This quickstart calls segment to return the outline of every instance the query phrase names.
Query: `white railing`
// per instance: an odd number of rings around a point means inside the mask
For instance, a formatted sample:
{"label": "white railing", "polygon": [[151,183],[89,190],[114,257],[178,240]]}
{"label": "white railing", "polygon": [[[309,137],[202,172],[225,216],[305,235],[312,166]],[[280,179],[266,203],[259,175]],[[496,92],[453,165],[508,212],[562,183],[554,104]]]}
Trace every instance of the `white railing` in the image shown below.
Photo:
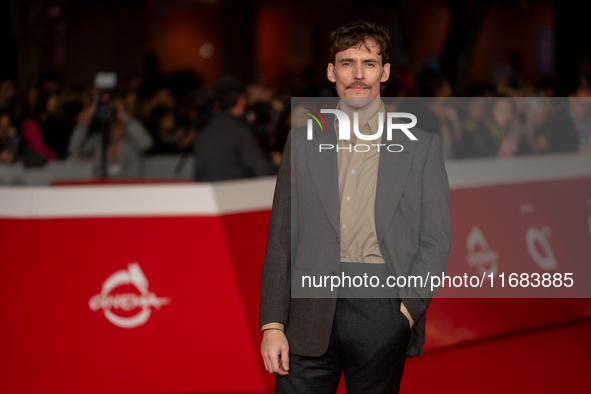
{"label": "white railing", "polygon": [[[11,186],[0,187],[0,217],[11,218],[44,217],[73,217],[167,215],[213,215],[271,209],[276,178],[272,176],[214,183],[111,185],[45,187]],[[522,157],[506,159],[476,159],[446,162],[446,167],[451,190],[455,189],[576,178],[591,177],[591,155],[573,154],[557,154],[535,157]],[[61,167],[54,163],[46,170],[50,173],[57,172],[62,176],[67,171],[77,177],[89,169],[83,166],[77,167],[64,162]],[[36,170],[24,170],[30,173],[26,179],[40,179],[41,175],[32,175]]]}

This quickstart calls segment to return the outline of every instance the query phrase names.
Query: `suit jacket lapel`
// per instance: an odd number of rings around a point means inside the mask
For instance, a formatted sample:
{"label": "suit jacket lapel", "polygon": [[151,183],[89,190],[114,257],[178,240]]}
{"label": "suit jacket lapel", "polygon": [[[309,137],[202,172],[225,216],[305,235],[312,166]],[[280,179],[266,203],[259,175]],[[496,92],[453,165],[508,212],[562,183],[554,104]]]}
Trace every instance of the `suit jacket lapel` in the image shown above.
{"label": "suit jacket lapel", "polygon": [[[392,140],[387,142],[386,124],[385,123],[382,142],[387,145],[381,147],[379,161],[378,176],[376,190],[375,213],[376,232],[378,239],[380,245],[392,220],[402,195],[410,170],[416,146],[417,141],[412,141],[400,130],[394,130]],[[399,144],[403,146],[403,151],[399,153],[390,152],[386,149],[389,144]],[[393,150],[398,150],[400,147],[393,147]],[[383,121],[387,123],[387,115]]]}
{"label": "suit jacket lapel", "polygon": [[[321,130],[315,123],[313,129],[313,140],[306,140],[306,155],[311,177],[314,185],[328,218],[337,234],[340,234],[340,207],[338,181],[337,156],[336,150],[337,142],[334,126],[334,115],[329,114],[324,116],[329,130]],[[319,144],[332,144],[334,148],[319,152]]]}

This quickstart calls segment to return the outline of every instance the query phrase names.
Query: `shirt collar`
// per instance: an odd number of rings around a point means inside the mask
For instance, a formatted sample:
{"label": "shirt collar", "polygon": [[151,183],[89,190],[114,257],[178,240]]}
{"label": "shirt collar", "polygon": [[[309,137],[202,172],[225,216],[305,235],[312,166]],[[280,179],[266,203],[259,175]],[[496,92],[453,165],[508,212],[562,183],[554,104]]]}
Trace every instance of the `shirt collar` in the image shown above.
{"label": "shirt collar", "polygon": [[[380,103],[381,103],[380,107],[376,113],[368,120],[368,123],[370,131],[369,133],[364,133],[364,127],[359,130],[362,134],[367,134],[367,135],[376,133],[379,127],[379,113],[383,113],[384,118],[383,119],[384,121],[386,115],[385,111],[385,106],[382,100],[380,98]],[[334,128],[338,140],[338,119],[335,115],[334,124]],[[340,111],[340,100],[337,104],[336,109]]]}

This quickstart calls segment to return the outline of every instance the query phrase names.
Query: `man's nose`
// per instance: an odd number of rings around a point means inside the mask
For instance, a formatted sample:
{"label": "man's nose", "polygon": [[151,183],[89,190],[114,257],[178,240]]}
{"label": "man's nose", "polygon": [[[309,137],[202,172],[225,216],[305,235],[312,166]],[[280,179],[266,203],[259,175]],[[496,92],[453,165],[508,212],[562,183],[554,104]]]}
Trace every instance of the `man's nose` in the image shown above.
{"label": "man's nose", "polygon": [[360,80],[362,80],[364,77],[364,71],[363,64],[359,63],[358,62],[354,70],[354,78]]}

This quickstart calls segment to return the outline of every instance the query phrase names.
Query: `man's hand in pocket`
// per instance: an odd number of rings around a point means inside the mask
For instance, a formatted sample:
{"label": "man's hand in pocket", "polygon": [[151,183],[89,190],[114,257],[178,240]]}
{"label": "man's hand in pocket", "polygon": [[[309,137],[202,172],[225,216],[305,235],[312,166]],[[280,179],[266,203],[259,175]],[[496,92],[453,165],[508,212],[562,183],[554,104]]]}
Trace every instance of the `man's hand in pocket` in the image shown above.
{"label": "man's hand in pocket", "polygon": [[406,316],[409,321],[410,327],[412,328],[414,324],[414,321],[411,316],[407,309],[401,301],[401,312]]}

